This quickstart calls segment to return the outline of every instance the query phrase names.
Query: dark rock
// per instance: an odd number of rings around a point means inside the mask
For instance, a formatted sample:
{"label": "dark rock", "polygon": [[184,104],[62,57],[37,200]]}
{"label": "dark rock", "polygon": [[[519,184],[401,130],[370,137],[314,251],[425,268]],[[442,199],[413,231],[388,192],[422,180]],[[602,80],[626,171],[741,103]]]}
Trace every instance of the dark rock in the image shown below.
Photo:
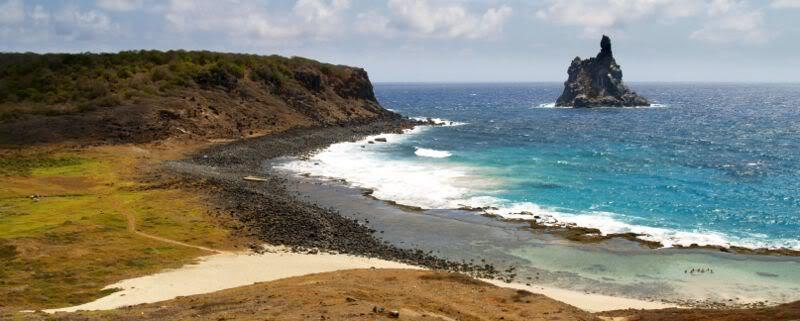
{"label": "dark rock", "polygon": [[400,314],[399,311],[395,310],[393,310],[389,312],[389,317],[392,318],[399,318]]}
{"label": "dark rock", "polygon": [[565,87],[563,92],[556,102],[556,106],[581,107],[616,107],[649,106],[650,102],[625,86],[622,81],[622,71],[613,56],[610,39],[604,35],[601,41],[601,50],[596,57],[581,60],[579,56],[573,60],[568,70],[568,80],[564,83]]}
{"label": "dark rock", "polygon": [[180,118],[180,115],[172,111],[168,110],[159,110],[158,113],[159,118],[163,120],[175,120]]}
{"label": "dark rock", "polygon": [[316,72],[311,70],[299,70],[294,73],[294,78],[299,82],[306,88],[312,91],[317,92],[321,91],[322,87],[322,79],[320,75]]}
{"label": "dark rock", "polygon": [[349,68],[345,79],[342,79],[334,85],[334,90],[340,97],[347,98],[361,99],[377,103],[377,99],[374,93],[373,87],[365,70],[361,68]]}
{"label": "dark rock", "polygon": [[387,142],[387,139],[382,137],[378,137],[374,139],[374,141],[379,142]]}
{"label": "dark rock", "polygon": [[[417,249],[397,247],[380,238],[377,231],[358,221],[344,216],[334,209],[322,207],[308,200],[300,199],[288,188],[289,180],[281,173],[264,170],[264,161],[287,156],[302,157],[335,143],[356,140],[382,133],[398,133],[420,123],[412,120],[387,117],[385,121],[370,120],[364,123],[354,122],[344,127],[298,128],[275,134],[210,147],[195,154],[189,159],[164,163],[170,174],[177,174],[188,182],[202,182],[202,188],[213,190],[212,201],[219,211],[228,215],[233,219],[235,232],[254,237],[265,243],[286,246],[299,253],[306,253],[310,251],[331,252],[381,258],[440,270],[455,271],[485,278],[495,277],[500,273],[491,265],[477,265],[454,262]],[[253,184],[241,178],[256,173],[269,181],[263,184]]]}

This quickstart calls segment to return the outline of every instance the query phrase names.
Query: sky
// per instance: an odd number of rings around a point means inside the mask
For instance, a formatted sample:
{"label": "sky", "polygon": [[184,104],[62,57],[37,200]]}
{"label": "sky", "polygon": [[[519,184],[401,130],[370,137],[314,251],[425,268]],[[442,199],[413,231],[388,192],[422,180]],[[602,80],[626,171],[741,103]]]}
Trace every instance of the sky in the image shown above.
{"label": "sky", "polygon": [[111,52],[140,49],[180,49],[302,56],[326,62],[364,67],[375,82],[493,82],[564,81],[569,62],[576,56],[585,57],[597,55],[601,34],[610,35],[616,60],[622,67],[625,81],[661,81],[800,82],[800,0],[438,0],[80,0],[0,0],[0,51],[31,52]]}

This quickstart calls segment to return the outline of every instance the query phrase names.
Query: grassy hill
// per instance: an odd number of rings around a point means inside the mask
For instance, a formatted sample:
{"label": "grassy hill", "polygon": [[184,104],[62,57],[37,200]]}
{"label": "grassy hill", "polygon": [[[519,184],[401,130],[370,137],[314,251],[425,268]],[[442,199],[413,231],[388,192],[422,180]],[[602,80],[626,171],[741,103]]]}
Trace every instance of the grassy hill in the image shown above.
{"label": "grassy hill", "polygon": [[[223,53],[203,51],[127,51],[111,54],[54,54],[0,53],[0,139],[12,129],[30,132],[37,124],[24,124],[44,116],[79,115],[89,113],[104,113],[99,120],[89,117],[76,119],[84,125],[83,129],[64,124],[65,128],[55,127],[61,137],[80,138],[79,131],[90,136],[107,136],[137,141],[158,139],[184,132],[203,137],[229,137],[247,135],[251,132],[278,130],[299,126],[327,125],[391,114],[379,106],[366,73],[363,69],[322,63],[306,58]],[[103,127],[98,121],[112,118],[129,133]],[[53,141],[53,136],[45,133],[34,140]],[[142,126],[158,133],[141,133]],[[113,112],[118,106],[130,108]],[[7,124],[20,123],[15,127]]]}
{"label": "grassy hill", "polygon": [[212,203],[216,188],[201,180],[183,180],[160,168],[163,161],[179,159],[222,138],[227,139],[262,135],[302,127],[322,127],[399,117],[379,106],[366,72],[360,68],[327,64],[303,58],[185,51],[130,51],[111,54],[56,54],[0,53],[0,320],[10,311],[67,306],[87,302],[111,292],[102,287],[117,281],[188,263],[214,249],[241,249],[254,241],[239,232],[237,221]]}

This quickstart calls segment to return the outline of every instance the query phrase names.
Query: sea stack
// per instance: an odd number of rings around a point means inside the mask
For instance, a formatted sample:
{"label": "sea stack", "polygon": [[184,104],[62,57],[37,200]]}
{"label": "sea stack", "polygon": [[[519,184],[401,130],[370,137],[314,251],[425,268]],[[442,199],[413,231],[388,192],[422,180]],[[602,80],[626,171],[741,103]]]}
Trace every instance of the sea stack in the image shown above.
{"label": "sea stack", "polygon": [[568,69],[568,80],[564,83],[565,87],[563,92],[556,102],[556,106],[573,107],[618,107],[649,106],[650,102],[625,86],[622,81],[622,71],[613,57],[610,38],[604,34],[601,41],[601,50],[596,57],[581,60],[579,56],[574,59]]}

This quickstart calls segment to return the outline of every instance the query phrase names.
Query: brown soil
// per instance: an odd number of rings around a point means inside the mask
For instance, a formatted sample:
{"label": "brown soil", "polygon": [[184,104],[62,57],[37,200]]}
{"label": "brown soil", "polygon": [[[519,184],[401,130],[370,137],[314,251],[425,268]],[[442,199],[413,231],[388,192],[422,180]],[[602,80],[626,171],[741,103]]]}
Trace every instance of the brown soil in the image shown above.
{"label": "brown soil", "polygon": [[51,318],[43,314],[26,315],[25,320],[252,320],[381,320],[392,319],[391,312],[398,311],[400,320],[600,320],[591,314],[541,295],[494,286],[463,275],[432,271],[379,269],[381,270],[351,270],[309,275],[227,290],[210,294],[179,298],[167,301],[104,312],[85,312],[69,314],[58,314]]}
{"label": "brown soil", "polygon": [[800,320],[800,301],[771,307],[750,309],[726,309],[722,310],[704,309],[673,309],[651,310],[623,310],[598,313],[598,315],[605,317],[609,320],[632,321],[765,321]]}

